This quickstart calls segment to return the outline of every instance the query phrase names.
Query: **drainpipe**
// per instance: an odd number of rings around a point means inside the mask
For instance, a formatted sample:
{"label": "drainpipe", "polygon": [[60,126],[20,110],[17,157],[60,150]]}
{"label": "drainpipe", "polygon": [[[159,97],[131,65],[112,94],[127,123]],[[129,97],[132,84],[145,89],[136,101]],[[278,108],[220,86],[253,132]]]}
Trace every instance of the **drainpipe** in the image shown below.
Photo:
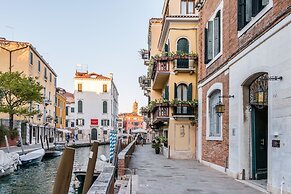
{"label": "drainpipe", "polygon": [[283,185],[285,184],[285,180],[283,176],[282,179],[280,191],[280,194],[283,194]]}

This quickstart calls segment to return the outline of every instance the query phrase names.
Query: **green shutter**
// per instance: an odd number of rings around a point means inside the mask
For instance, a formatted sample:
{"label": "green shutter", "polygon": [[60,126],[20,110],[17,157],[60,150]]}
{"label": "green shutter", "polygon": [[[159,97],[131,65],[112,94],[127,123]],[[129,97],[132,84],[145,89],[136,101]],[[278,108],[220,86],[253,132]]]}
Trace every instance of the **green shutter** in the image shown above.
{"label": "green shutter", "polygon": [[254,17],[259,13],[260,9],[260,0],[252,0],[252,16]]}
{"label": "green shutter", "polygon": [[204,62],[206,65],[209,61],[208,60],[208,55],[207,57],[208,51],[207,53],[208,48],[207,45],[208,39],[207,41],[208,32],[207,28],[205,28],[204,33]]}
{"label": "green shutter", "polygon": [[208,29],[207,46],[208,50],[207,51],[208,61],[211,61],[213,58],[213,21],[208,21]]}
{"label": "green shutter", "polygon": [[245,25],[245,0],[238,0],[238,14],[237,18],[238,24],[238,30],[241,30]]}
{"label": "green shutter", "polygon": [[174,83],[174,99],[177,99],[177,85],[178,84]]}
{"label": "green shutter", "polygon": [[220,10],[217,15],[214,19],[214,56],[216,56],[220,51]]}
{"label": "green shutter", "polygon": [[166,86],[165,89],[165,100],[169,100],[169,86]]}
{"label": "green shutter", "polygon": [[187,98],[188,102],[190,100],[192,100],[192,83],[190,83],[188,87],[187,94]]}

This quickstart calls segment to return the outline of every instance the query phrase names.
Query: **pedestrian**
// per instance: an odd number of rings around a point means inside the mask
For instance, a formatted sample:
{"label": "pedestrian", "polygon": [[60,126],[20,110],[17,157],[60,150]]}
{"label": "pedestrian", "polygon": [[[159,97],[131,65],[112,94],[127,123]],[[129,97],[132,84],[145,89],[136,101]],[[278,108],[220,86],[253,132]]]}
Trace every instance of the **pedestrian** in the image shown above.
{"label": "pedestrian", "polygon": [[143,139],[142,135],[139,135],[139,141],[143,147]]}

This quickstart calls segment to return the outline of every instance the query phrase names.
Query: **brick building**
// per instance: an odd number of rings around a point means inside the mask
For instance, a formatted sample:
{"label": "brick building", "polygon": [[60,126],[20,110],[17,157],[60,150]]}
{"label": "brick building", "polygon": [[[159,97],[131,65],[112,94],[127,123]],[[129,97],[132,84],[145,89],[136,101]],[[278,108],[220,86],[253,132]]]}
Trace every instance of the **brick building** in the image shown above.
{"label": "brick building", "polygon": [[[203,163],[221,171],[225,171],[230,175],[239,179],[262,180],[261,183],[266,183],[266,189],[273,193],[279,193],[281,186],[284,192],[291,192],[291,171],[290,166],[291,154],[286,150],[290,145],[291,132],[286,128],[291,124],[290,109],[291,100],[290,86],[291,80],[287,75],[291,70],[290,65],[291,61],[290,52],[291,32],[290,0],[262,0],[258,1],[246,0],[231,1],[219,0],[200,0],[195,2],[200,11],[200,34],[201,40],[199,44],[199,71],[198,98],[199,104],[198,117],[198,143],[197,158]],[[225,110],[218,114],[217,108],[224,104]]]}

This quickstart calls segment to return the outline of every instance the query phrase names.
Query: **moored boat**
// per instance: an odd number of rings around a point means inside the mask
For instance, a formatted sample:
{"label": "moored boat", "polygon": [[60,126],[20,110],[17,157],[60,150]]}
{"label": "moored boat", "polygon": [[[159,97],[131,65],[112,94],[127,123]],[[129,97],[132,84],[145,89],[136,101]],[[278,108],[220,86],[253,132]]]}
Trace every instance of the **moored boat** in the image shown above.
{"label": "moored boat", "polygon": [[22,166],[26,165],[39,163],[42,159],[45,154],[45,150],[43,149],[39,149],[28,153],[24,155],[21,155],[20,158],[21,164]]}
{"label": "moored boat", "polygon": [[54,150],[46,150],[45,153],[44,158],[51,158],[60,156],[64,153],[62,151]]}
{"label": "moored boat", "polygon": [[5,153],[4,151],[0,150],[0,177],[8,175],[12,173],[13,172],[17,169],[17,164],[19,164],[19,155],[16,153]]}

